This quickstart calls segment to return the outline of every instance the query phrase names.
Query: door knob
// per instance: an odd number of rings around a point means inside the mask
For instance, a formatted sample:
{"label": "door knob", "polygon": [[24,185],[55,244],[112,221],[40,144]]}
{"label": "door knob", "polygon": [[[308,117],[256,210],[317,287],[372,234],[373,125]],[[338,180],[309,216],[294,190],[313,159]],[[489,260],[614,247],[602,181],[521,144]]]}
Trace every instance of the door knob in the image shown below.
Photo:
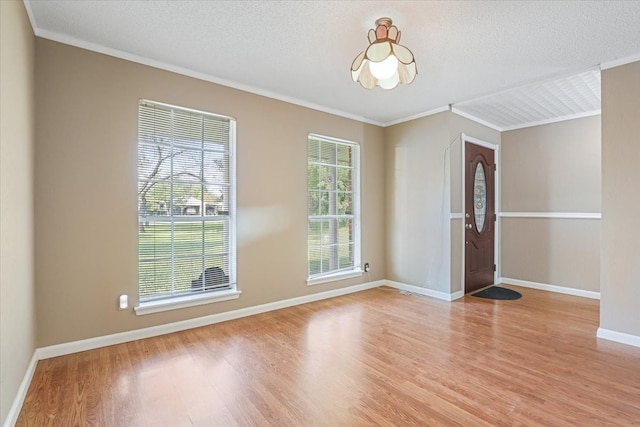
{"label": "door knob", "polygon": [[466,224],[465,227],[469,229],[473,228],[472,227],[472,224],[468,223],[470,224]]}

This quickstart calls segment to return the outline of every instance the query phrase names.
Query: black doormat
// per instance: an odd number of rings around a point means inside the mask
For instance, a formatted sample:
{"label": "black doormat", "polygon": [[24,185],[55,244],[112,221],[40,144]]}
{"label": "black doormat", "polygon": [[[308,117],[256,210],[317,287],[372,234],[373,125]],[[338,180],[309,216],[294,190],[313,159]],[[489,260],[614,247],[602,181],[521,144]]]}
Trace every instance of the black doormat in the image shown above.
{"label": "black doormat", "polygon": [[481,298],[499,300],[515,300],[520,298],[523,296],[518,292],[507,288],[501,287],[493,286],[479,292],[472,294],[472,296]]}

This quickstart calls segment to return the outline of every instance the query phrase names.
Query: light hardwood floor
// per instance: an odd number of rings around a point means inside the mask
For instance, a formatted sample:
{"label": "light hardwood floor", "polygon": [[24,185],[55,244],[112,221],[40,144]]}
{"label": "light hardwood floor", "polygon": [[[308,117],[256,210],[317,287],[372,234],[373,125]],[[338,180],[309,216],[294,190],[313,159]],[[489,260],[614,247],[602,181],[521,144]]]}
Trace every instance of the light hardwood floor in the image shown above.
{"label": "light hardwood floor", "polygon": [[41,361],[37,367],[17,425],[102,426],[415,426],[458,425],[466,426],[513,425],[571,426],[640,425],[640,349],[595,338],[598,321],[598,301],[509,286],[525,295],[518,301],[491,301],[468,296],[452,303],[381,288],[182,332]]}

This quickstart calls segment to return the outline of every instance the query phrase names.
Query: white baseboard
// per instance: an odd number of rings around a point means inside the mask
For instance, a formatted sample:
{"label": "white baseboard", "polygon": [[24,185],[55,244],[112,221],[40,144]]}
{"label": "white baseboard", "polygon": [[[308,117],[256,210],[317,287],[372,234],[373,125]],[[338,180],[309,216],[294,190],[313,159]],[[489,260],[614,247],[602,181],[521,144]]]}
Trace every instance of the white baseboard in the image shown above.
{"label": "white baseboard", "polygon": [[458,291],[451,294],[445,292],[437,291],[414,285],[410,285],[398,282],[387,280],[383,280],[387,286],[406,291],[435,298],[447,301],[451,301],[455,300],[464,296],[464,291]]}
{"label": "white baseboard", "polygon": [[385,284],[385,280],[381,280],[334,290],[322,292],[241,309],[157,326],[129,331],[76,341],[39,348],[37,353],[40,360],[127,342],[195,328],[284,308],[348,294],[378,287]]}
{"label": "white baseboard", "polygon": [[614,331],[602,328],[598,328],[596,337],[612,341],[637,347],[640,347],[640,336],[633,335]]}
{"label": "white baseboard", "polygon": [[450,301],[453,301],[464,297],[464,291],[460,290],[462,291],[457,291],[449,295],[451,296]]}
{"label": "white baseboard", "polygon": [[19,387],[13,402],[5,419],[2,427],[13,427],[17,421],[19,415],[25,398],[37,365],[38,359],[39,361],[37,348],[28,366],[22,381]]}
{"label": "white baseboard", "polygon": [[573,288],[559,286],[516,279],[504,277],[499,279],[499,283],[508,284],[547,291],[595,299],[600,299],[600,293],[598,292],[589,291]]}

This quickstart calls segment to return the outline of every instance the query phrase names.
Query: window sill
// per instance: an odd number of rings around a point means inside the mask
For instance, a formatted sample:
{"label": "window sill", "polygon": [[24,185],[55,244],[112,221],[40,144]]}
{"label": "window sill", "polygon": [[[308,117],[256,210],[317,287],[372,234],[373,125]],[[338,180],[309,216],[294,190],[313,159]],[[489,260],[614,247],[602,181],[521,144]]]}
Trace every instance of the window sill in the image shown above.
{"label": "window sill", "polygon": [[183,296],[169,299],[152,301],[139,303],[134,309],[137,316],[144,315],[166,311],[191,307],[201,305],[230,300],[239,298],[241,291],[231,289],[212,293]]}
{"label": "window sill", "polygon": [[363,271],[359,269],[354,269],[356,270],[351,270],[320,277],[309,279],[307,279],[307,285],[310,286],[330,282],[352,278],[359,277],[363,275]]}

